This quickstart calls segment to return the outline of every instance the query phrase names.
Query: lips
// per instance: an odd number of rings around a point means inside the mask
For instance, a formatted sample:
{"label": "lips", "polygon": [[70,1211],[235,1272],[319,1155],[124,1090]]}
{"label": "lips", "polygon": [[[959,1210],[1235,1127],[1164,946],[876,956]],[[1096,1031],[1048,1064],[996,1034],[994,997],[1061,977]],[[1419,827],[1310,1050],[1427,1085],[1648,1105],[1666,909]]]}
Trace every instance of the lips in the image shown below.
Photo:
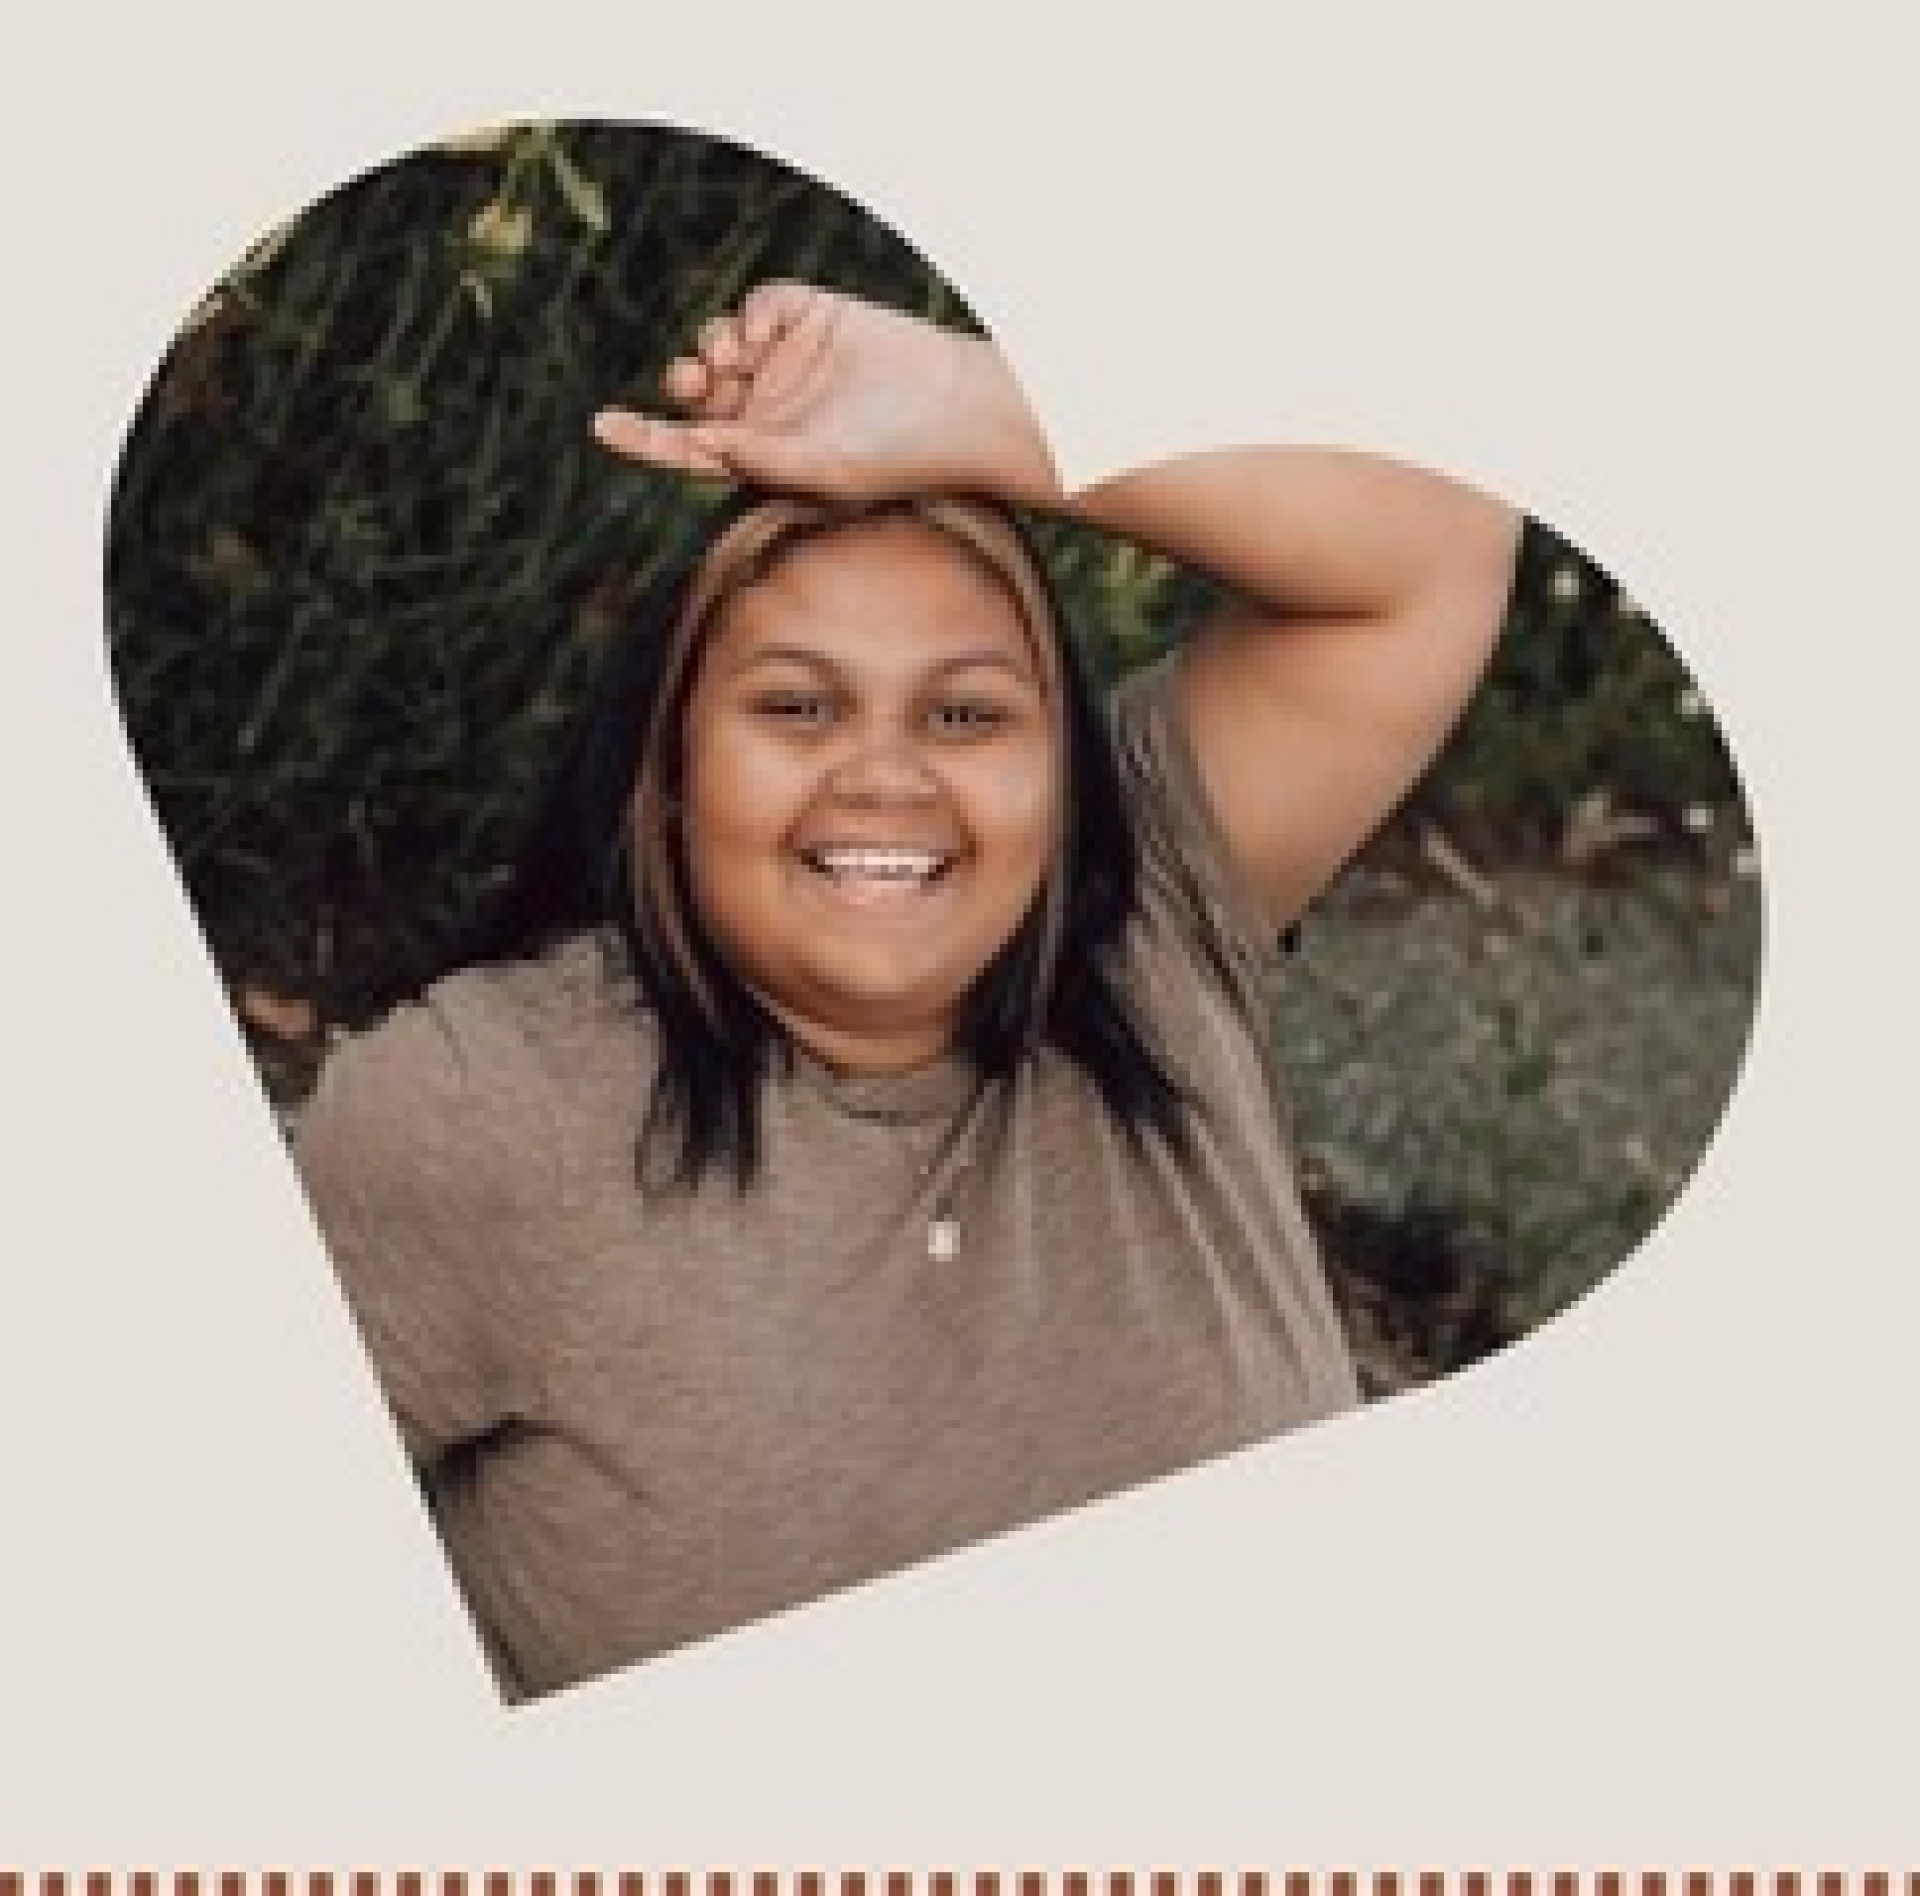
{"label": "lips", "polygon": [[915,844],[828,842],[803,847],[799,854],[809,869],[840,886],[851,888],[902,889],[930,886],[948,872],[955,858],[951,852]]}

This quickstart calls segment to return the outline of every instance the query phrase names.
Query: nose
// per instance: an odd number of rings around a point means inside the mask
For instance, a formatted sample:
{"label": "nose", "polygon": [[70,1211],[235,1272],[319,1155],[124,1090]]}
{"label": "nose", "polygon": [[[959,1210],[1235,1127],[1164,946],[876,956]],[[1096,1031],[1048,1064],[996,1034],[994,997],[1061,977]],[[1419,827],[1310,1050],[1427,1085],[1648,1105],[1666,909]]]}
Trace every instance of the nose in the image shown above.
{"label": "nose", "polygon": [[938,795],[941,784],[922,748],[907,734],[891,728],[871,730],[859,734],[827,774],[826,787],[833,796],[850,803],[892,803],[926,801]]}

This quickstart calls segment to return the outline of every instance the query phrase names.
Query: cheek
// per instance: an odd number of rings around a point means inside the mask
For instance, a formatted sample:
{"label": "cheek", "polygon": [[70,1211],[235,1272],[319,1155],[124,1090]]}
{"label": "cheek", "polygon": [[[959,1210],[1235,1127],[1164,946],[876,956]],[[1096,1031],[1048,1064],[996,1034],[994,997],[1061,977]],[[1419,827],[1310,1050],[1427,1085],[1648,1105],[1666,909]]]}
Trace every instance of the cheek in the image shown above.
{"label": "cheek", "polygon": [[690,730],[686,792],[686,815],[690,843],[697,852],[703,842],[768,843],[787,833],[808,791],[805,775],[779,748],[759,743],[731,728],[710,726]]}
{"label": "cheek", "polygon": [[972,825],[982,841],[995,847],[1028,871],[1043,867],[1057,846],[1062,794],[1051,755],[1039,746],[1032,751],[1004,757],[988,768],[969,787],[967,801]]}
{"label": "cheek", "polygon": [[778,850],[806,796],[791,762],[721,721],[690,720],[682,822],[692,899],[714,939],[729,957],[751,965],[756,959],[755,946],[776,922],[783,893],[777,884]]}

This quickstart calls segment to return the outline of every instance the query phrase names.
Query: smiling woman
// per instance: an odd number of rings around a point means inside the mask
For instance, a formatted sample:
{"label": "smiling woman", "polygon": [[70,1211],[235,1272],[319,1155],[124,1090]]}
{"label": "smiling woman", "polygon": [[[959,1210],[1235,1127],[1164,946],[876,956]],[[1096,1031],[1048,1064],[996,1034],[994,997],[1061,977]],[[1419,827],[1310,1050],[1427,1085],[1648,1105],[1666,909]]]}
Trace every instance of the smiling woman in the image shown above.
{"label": "smiling woman", "polygon": [[895,1070],[932,1059],[954,1039],[967,993],[1033,904],[1056,852],[1062,799],[1053,708],[1035,646],[1009,585],[966,544],[931,522],[896,513],[801,541],[725,604],[688,703],[686,813],[693,898],[726,959],[786,1027],[835,1064],[867,1070]]}
{"label": "smiling woman", "polygon": [[[1505,600],[1517,523],[1506,509],[1445,481],[1351,456],[1274,449],[1201,457],[1065,497],[1009,375],[991,346],[843,296],[783,283],[753,292],[667,371],[677,416],[602,415],[603,444],[654,466],[743,484],[719,531],[636,617],[475,962],[333,1057],[301,1127],[299,1162],[354,1310],[508,1694],[546,1691],[1348,1408],[1357,1384],[1300,1206],[1276,1084],[1266,983],[1277,934],[1425,765],[1484,667]],[[1176,656],[1096,702],[1012,506],[1070,515],[1204,568],[1235,600]]]}

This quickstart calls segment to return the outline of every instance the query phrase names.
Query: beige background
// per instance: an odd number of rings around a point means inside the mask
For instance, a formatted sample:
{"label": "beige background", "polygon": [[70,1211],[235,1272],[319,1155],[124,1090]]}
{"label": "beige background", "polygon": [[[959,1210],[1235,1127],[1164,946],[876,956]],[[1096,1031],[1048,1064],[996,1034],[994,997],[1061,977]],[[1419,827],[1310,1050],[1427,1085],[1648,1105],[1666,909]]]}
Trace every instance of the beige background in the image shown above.
{"label": "beige background", "polygon": [[[1184,5],[1125,22],[1027,5],[957,10],[562,8],[484,18],[341,1],[296,23],[238,7],[52,11],[9,60],[5,435],[12,669],[4,717],[6,1369],[0,1381],[0,1855],[22,1863],[1461,1863],[1870,1861],[1913,1855],[1911,1708],[1920,1685],[1912,1463],[1920,1292],[1912,1211],[1910,806],[1915,296],[1904,276],[1916,151],[1895,7],[1833,6],[1819,29],[1703,10]],[[1244,437],[1334,439],[1432,462],[1528,503],[1621,575],[1694,664],[1744,763],[1774,901],[1767,987],[1749,1074],[1696,1186],[1653,1244],[1584,1307],[1520,1353],[1446,1387],[508,1717],[486,1684],[124,751],[105,683],[98,576],[102,507],[120,430],[176,319],[256,231],[360,167],[476,118],[596,112],[721,128],[838,182],[910,232],[1000,326],[1076,472]]]}

